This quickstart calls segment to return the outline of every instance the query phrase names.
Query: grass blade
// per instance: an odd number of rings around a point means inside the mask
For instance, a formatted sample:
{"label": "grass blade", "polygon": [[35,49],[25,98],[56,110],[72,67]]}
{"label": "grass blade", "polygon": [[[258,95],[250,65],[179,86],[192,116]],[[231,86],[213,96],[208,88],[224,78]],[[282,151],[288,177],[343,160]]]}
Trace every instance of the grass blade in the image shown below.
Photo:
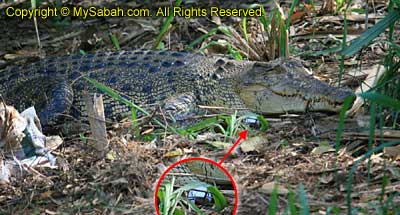
{"label": "grass blade", "polygon": [[291,3],[290,11],[289,9],[286,25],[286,26],[289,30],[291,18],[292,14],[293,15],[295,7],[298,5],[299,0],[293,0],[292,5]]}
{"label": "grass blade", "polygon": [[[117,92],[110,88],[94,80],[87,77],[83,77],[83,78],[98,89],[102,91],[114,99],[126,105],[132,109],[137,110],[141,112],[147,116],[151,116],[151,114],[137,105],[123,97],[118,94]],[[160,126],[165,129],[169,129],[173,132],[177,134],[179,134],[179,133],[175,128],[168,126],[170,127],[168,127],[156,119],[154,118],[152,118],[153,121]]]}
{"label": "grass blade", "polygon": [[[163,38],[166,32],[167,32],[170,25],[174,18],[173,12],[170,12],[170,14],[165,21],[162,26],[158,35],[157,36],[156,41],[153,46],[153,49],[156,49],[160,47],[161,41]],[[177,0],[175,3],[174,7],[179,7],[182,1],[183,0]]]}
{"label": "grass blade", "polygon": [[379,146],[367,152],[364,156],[359,159],[355,161],[350,171],[348,176],[347,187],[346,200],[347,208],[348,212],[347,213],[348,215],[352,215],[352,207],[351,202],[352,198],[351,197],[352,187],[352,183],[354,172],[356,171],[356,167],[367,159],[373,154],[382,150],[386,147],[394,146],[400,144],[400,141],[396,141],[398,142],[391,142],[382,144]]}
{"label": "grass blade", "polygon": [[296,208],[296,204],[293,191],[290,190],[288,196],[288,202],[289,210],[291,215],[297,215],[298,213]]}
{"label": "grass blade", "polygon": [[186,50],[191,49],[193,49],[195,45],[196,45],[213,35],[217,32],[218,28],[212,28],[209,32],[199,37],[190,43],[186,48]]}
{"label": "grass blade", "polygon": [[247,17],[243,17],[242,22],[242,27],[244,36],[246,41],[249,42],[249,39],[247,29]]}
{"label": "grass blade", "polygon": [[225,197],[215,186],[211,186],[207,188],[207,191],[211,193],[213,197],[215,205],[218,211],[222,211],[227,205],[227,202]]}
{"label": "grass blade", "polygon": [[118,40],[116,36],[115,35],[115,34],[110,33],[109,35],[112,42],[112,43],[117,51],[121,51],[120,45]]}
{"label": "grass blade", "polygon": [[346,112],[349,108],[354,98],[352,96],[348,96],[344,101],[342,108],[340,112],[338,127],[337,129],[336,136],[335,154],[337,155],[337,154],[339,150],[341,137],[343,132],[344,125],[344,121],[346,116]]}
{"label": "grass blade", "polygon": [[361,97],[382,106],[389,107],[395,109],[396,111],[400,111],[400,101],[394,99],[388,96],[375,92],[367,92],[363,93],[357,94]]}
{"label": "grass blade", "polygon": [[274,185],[274,186],[273,190],[271,194],[271,198],[269,204],[268,211],[268,215],[273,215],[277,214],[278,206],[278,186],[276,182]]}
{"label": "grass blade", "polygon": [[342,54],[346,56],[351,56],[356,53],[380,34],[385,31],[385,29],[395,22],[399,19],[400,19],[400,9],[397,9],[392,11],[385,17],[380,21],[372,27],[364,32],[347,47],[342,51]]}
{"label": "grass blade", "polygon": [[305,190],[304,189],[304,185],[302,184],[301,183],[299,188],[300,192],[300,206],[301,204],[300,210],[300,214],[303,215],[309,215],[310,213],[308,206],[308,202],[306,196]]}

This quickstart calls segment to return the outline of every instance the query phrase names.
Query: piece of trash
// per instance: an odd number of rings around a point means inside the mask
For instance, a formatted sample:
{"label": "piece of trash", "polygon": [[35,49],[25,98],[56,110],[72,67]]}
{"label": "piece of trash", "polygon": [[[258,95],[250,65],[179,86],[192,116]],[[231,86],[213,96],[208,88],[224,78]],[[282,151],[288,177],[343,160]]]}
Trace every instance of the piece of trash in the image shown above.
{"label": "piece of trash", "polygon": [[336,150],[328,143],[330,142],[325,141],[321,141],[323,142],[320,142],[318,147],[314,148],[311,152],[313,154],[318,154],[318,155],[329,152],[333,152]]}
{"label": "piece of trash", "polygon": [[8,183],[12,177],[16,177],[22,173],[22,170],[28,170],[33,167],[48,167],[56,165],[56,157],[49,152],[51,151],[47,148],[46,141],[48,140],[52,140],[51,149],[54,149],[63,142],[60,138],[47,138],[41,131],[41,126],[34,107],[30,107],[21,113],[18,112],[14,107],[0,104],[0,151],[4,156],[4,160],[0,160],[0,183]]}

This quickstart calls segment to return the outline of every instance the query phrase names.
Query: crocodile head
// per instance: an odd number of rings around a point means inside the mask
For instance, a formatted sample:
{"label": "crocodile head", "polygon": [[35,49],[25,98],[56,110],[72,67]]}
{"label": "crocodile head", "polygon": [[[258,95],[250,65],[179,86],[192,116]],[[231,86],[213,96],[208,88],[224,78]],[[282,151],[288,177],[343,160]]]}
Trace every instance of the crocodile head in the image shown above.
{"label": "crocodile head", "polygon": [[240,96],[248,108],[258,113],[267,114],[275,114],[291,112],[318,111],[339,112],[346,97],[350,96],[354,97],[354,93],[348,89],[337,88],[329,85],[307,74],[305,69],[300,61],[293,59],[287,60],[277,60],[272,63],[265,64],[263,63],[255,63],[251,70],[242,77],[238,87]]}

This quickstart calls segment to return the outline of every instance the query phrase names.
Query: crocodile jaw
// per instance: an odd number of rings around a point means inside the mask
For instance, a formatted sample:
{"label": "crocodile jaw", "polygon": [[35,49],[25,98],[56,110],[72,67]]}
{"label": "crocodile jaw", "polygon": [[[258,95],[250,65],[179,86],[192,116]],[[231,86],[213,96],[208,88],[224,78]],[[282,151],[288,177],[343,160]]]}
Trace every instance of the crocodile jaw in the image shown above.
{"label": "crocodile jaw", "polygon": [[278,59],[267,64],[258,62],[254,64],[253,68],[243,75],[238,80],[237,90],[242,100],[248,108],[258,113],[267,114],[273,114],[293,112],[316,111],[338,112],[347,97],[355,97],[351,90],[334,87],[322,81],[316,79],[307,73],[301,62],[295,59]]}
{"label": "crocodile jaw", "polygon": [[[315,97],[314,100],[312,98],[306,99],[298,95],[282,95],[262,86],[257,85],[246,87],[241,89],[240,96],[248,108],[255,112],[262,114],[273,114],[294,113],[298,113],[308,111],[336,112],[340,111],[344,99],[339,101],[332,102]],[[348,91],[343,94],[353,95]],[[334,88],[336,90],[345,91],[343,90]]]}

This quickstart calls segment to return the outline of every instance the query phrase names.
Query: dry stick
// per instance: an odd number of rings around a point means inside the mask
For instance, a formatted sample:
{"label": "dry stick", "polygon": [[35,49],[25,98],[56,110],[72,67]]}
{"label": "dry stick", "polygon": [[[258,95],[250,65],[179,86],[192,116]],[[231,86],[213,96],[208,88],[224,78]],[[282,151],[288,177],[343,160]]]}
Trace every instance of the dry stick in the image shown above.
{"label": "dry stick", "polygon": [[[39,48],[39,52],[41,55],[41,50],[42,48],[40,40],[40,38],[39,34],[37,21],[36,16],[32,17],[34,18],[34,23],[36,34],[38,44]],[[35,5],[33,9],[37,8],[36,7]]]}
{"label": "dry stick", "polygon": [[159,105],[159,110],[162,115],[165,125],[164,133],[163,138],[164,144],[166,141],[167,134],[168,128],[168,123],[166,119],[165,115],[161,107]]}
{"label": "dry stick", "polygon": [[86,106],[88,113],[88,118],[92,134],[95,141],[90,141],[93,143],[94,147],[97,152],[98,159],[104,158],[105,152],[107,148],[108,144],[105,121],[105,116],[104,111],[103,100],[102,95],[98,96],[94,95],[92,100],[87,92],[85,92],[84,97],[86,102]]}
{"label": "dry stick", "polygon": [[3,104],[5,112],[4,110],[4,129],[0,136],[0,138],[5,138],[7,136],[7,132],[9,132],[9,128],[11,125],[9,123],[9,119],[10,115],[9,115],[6,103],[3,97],[0,94],[1,103]]}
{"label": "dry stick", "polygon": [[239,35],[237,31],[232,28],[229,28],[229,29],[232,34],[232,35],[239,43],[240,44],[248,50],[249,50],[250,54],[250,56],[253,56],[255,60],[260,60],[261,58],[247,43],[247,41],[246,41]]}

